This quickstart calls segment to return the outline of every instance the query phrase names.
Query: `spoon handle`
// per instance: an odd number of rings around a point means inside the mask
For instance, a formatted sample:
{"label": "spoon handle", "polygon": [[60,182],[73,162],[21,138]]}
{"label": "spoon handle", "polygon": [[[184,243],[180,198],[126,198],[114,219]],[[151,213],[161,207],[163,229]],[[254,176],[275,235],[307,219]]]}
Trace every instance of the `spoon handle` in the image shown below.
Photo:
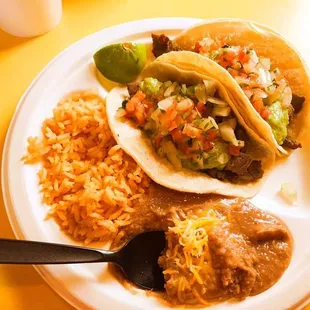
{"label": "spoon handle", "polygon": [[5,239],[4,239],[0,239],[0,264],[67,264],[82,263],[105,262],[116,262],[119,252],[107,251],[67,245],[30,241]]}

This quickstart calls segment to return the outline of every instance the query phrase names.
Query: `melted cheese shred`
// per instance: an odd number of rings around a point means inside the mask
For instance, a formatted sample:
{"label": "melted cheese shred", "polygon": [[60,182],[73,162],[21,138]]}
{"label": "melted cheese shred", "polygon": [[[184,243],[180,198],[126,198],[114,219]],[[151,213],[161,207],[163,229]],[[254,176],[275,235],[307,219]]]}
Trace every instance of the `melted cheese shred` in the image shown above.
{"label": "melted cheese shred", "polygon": [[172,218],[173,226],[169,228],[166,234],[167,246],[165,252],[159,259],[159,263],[163,269],[166,283],[166,290],[169,300],[173,303],[187,305],[207,305],[209,304],[205,297],[207,291],[213,283],[214,276],[208,244],[208,233],[214,226],[219,224],[224,218],[211,209],[202,215],[191,215],[187,217],[181,211],[173,213]]}

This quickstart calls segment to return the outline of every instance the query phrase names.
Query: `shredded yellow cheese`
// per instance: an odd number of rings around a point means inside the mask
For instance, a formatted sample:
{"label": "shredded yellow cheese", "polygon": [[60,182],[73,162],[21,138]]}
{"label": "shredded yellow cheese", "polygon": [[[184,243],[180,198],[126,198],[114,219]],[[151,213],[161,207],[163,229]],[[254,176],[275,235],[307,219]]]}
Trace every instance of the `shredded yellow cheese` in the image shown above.
{"label": "shredded yellow cheese", "polygon": [[197,216],[193,215],[187,217],[183,212],[174,212],[172,216],[173,226],[169,228],[166,234],[167,246],[164,255],[160,257],[159,264],[163,267],[166,283],[166,289],[168,297],[173,303],[184,304],[199,304],[204,305],[208,304],[205,295],[207,289],[208,281],[213,275],[213,271],[208,244],[208,233],[214,226],[219,224],[224,218],[217,214],[214,210],[210,209],[205,214]]}

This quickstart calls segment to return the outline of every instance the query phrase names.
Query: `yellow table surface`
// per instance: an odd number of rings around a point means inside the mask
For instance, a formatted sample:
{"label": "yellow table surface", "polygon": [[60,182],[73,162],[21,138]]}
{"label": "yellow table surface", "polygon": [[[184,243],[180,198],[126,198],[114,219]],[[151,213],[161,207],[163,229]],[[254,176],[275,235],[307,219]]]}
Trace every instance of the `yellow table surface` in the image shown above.
{"label": "yellow table surface", "polygon": [[[154,1],[136,0],[64,0],[63,6],[64,10],[61,22],[54,30],[44,36],[27,39],[13,37],[0,30],[0,160],[3,147],[5,136],[9,123],[19,99],[30,83],[43,67],[56,55],[71,44],[89,34],[109,26],[132,20],[156,17],[166,17],[173,16],[206,18],[225,17],[235,17],[253,20],[269,25],[290,39],[302,53],[305,58],[310,52],[310,42],[309,38],[310,20],[310,0],[261,0],[257,1],[247,0],[216,0],[212,1],[202,0],[181,1],[177,0],[158,0]],[[73,309],[64,301],[45,283],[31,266],[0,266],[0,289],[1,309],[42,309],[46,310],[55,309]],[[0,196],[0,236],[6,238],[14,238],[13,234],[5,212],[2,196]],[[306,308],[310,310],[310,305]]]}

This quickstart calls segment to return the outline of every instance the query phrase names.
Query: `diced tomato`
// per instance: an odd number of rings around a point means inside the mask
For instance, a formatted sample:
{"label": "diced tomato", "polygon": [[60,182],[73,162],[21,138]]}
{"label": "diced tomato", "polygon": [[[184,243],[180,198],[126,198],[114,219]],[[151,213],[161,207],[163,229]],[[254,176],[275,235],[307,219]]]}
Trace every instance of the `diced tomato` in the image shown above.
{"label": "diced tomato", "polygon": [[214,146],[214,142],[210,141],[205,141],[205,144],[204,142],[203,147],[204,151],[208,151],[212,149]]}
{"label": "diced tomato", "polygon": [[177,106],[177,102],[175,101],[166,111],[164,115],[166,116],[163,118],[166,118],[171,121],[175,119],[178,114],[177,109],[176,111]]}
{"label": "diced tomato", "polygon": [[174,120],[178,114],[176,110],[168,110],[164,113],[162,113],[159,115],[159,119],[162,126],[163,127],[167,129],[169,129],[169,128],[171,124]]}
{"label": "diced tomato", "polygon": [[239,74],[241,77],[248,78],[248,75],[246,73],[240,72]]}
{"label": "diced tomato", "polygon": [[176,110],[170,110],[172,111],[167,111],[166,114],[169,120],[172,121],[177,117],[178,113]]}
{"label": "diced tomato", "polygon": [[133,113],[133,114],[137,121],[138,125],[143,126],[145,124],[146,120],[145,109],[144,105],[140,102],[138,102]]}
{"label": "diced tomato", "polygon": [[142,103],[148,108],[152,108],[154,106],[154,102],[147,100],[143,100]]}
{"label": "diced tomato", "polygon": [[220,59],[218,62],[219,65],[225,68],[231,64],[224,59]]}
{"label": "diced tomato", "polygon": [[160,125],[165,131],[169,128],[171,122],[169,118],[169,114],[168,116],[167,113],[160,113],[158,117]]}
{"label": "diced tomato", "polygon": [[202,114],[206,109],[205,104],[201,103],[203,102],[198,102],[198,104],[196,106],[197,110]]}
{"label": "diced tomato", "polygon": [[186,118],[185,120],[188,122],[192,122],[195,118],[197,115],[197,111],[193,110]]}
{"label": "diced tomato", "polygon": [[236,55],[234,51],[233,50],[229,50],[231,51],[228,51],[224,54],[223,55],[224,60],[229,61],[227,62],[232,62],[236,57]]}
{"label": "diced tomato", "polygon": [[260,113],[261,117],[264,119],[265,119],[271,114],[270,110],[266,107],[264,107]]}
{"label": "diced tomato", "polygon": [[194,127],[189,124],[186,124],[183,129],[183,133],[189,137],[193,138],[197,138],[201,136],[202,130]]}
{"label": "diced tomato", "polygon": [[264,106],[263,102],[261,98],[255,98],[252,104],[253,104],[253,106],[258,113],[262,112],[261,111],[264,107]]}
{"label": "diced tomato", "polygon": [[244,58],[246,55],[245,51],[244,50],[240,50],[239,54],[239,58],[240,62],[243,62]]}
{"label": "diced tomato", "polygon": [[136,103],[137,103],[137,100],[134,98],[132,98],[127,102],[126,107],[126,111],[127,113],[131,113],[134,112]]}
{"label": "diced tomato", "polygon": [[194,52],[199,53],[200,51],[201,46],[199,41],[197,42],[196,42],[194,50]]}
{"label": "diced tomato", "polygon": [[184,140],[184,139],[188,137],[183,133],[181,129],[175,128],[177,129],[175,129],[170,133],[174,142],[180,142]]}
{"label": "diced tomato", "polygon": [[240,155],[240,151],[241,147],[240,146],[236,146],[232,144],[231,143],[228,147],[228,153],[233,156],[237,156]]}
{"label": "diced tomato", "polygon": [[184,124],[184,122],[183,118],[179,115],[177,115],[175,119],[175,120],[177,127],[178,127]]}
{"label": "diced tomato", "polygon": [[211,129],[207,131],[207,135],[208,134],[206,138],[208,141],[211,141],[215,139],[217,135],[218,131],[217,133],[217,130]]}
{"label": "diced tomato", "polygon": [[166,112],[169,113],[172,111],[176,110],[177,108],[177,104],[178,104],[176,100],[174,100],[172,104],[167,108]]}
{"label": "diced tomato", "polygon": [[228,68],[228,72],[234,77],[239,76],[239,71],[235,69],[231,68]]}
{"label": "diced tomato", "polygon": [[206,54],[210,51],[210,47],[208,46],[201,46],[199,50],[199,53],[202,54]]}
{"label": "diced tomato", "polygon": [[250,60],[250,56],[249,54],[245,54],[247,53],[243,50],[241,50],[239,54],[239,59],[242,64],[246,63]]}
{"label": "diced tomato", "polygon": [[137,108],[138,105],[144,100],[146,96],[142,91],[139,91],[127,102],[126,107],[126,112],[130,113],[134,112]]}
{"label": "diced tomato", "polygon": [[161,147],[160,146],[160,144],[163,138],[163,136],[159,134],[159,135],[156,136],[154,140],[154,143],[157,148]]}
{"label": "diced tomato", "polygon": [[146,96],[142,91],[138,91],[134,96],[136,98],[140,100],[141,101],[143,101],[144,100]]}
{"label": "diced tomato", "polygon": [[178,127],[175,120],[174,120],[170,123],[169,130],[170,131],[172,131]]}

